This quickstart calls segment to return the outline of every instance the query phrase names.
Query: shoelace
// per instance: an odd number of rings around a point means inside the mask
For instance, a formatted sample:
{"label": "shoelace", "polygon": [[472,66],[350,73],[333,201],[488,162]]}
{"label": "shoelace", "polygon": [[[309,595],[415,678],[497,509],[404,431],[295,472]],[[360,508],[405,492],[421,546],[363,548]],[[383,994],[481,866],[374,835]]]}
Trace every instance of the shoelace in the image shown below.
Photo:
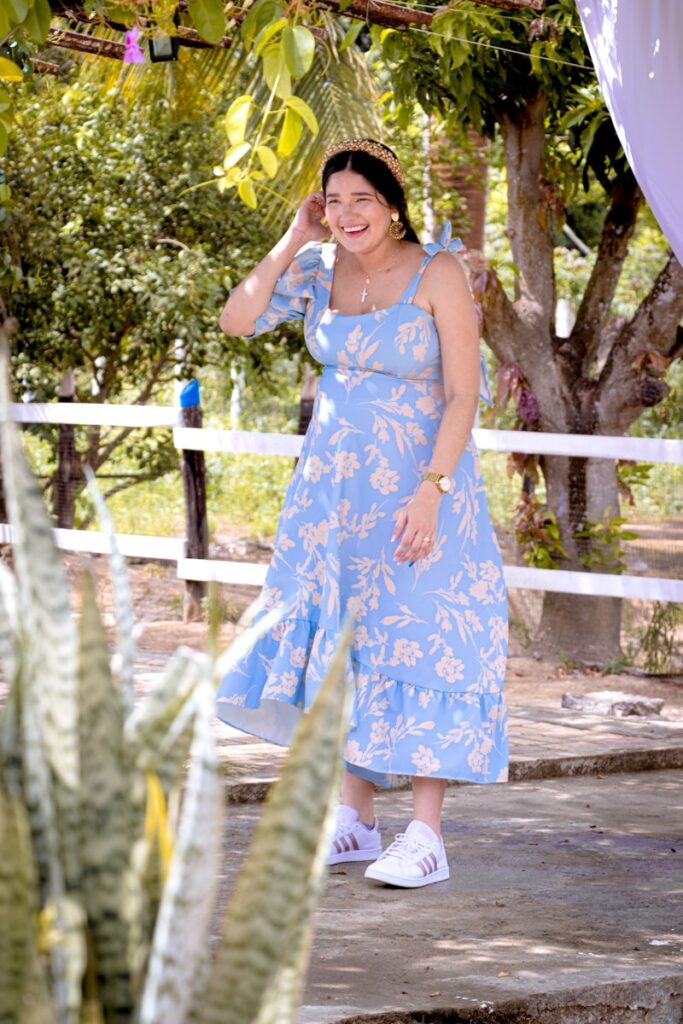
{"label": "shoelace", "polygon": [[395,840],[391,844],[383,853],[383,857],[391,856],[401,860],[411,860],[417,855],[424,855],[435,852],[430,845],[404,833],[400,833],[395,836]]}

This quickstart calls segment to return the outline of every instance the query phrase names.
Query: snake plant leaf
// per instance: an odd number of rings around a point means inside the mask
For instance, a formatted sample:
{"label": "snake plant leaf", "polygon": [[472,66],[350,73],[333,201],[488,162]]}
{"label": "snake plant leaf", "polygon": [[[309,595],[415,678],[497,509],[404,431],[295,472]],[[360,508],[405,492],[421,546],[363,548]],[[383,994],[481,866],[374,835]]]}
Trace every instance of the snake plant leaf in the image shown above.
{"label": "snake plant leaf", "polygon": [[130,784],[124,749],[122,699],[112,680],[107,639],[97,604],[92,576],[86,574],[82,586],[82,609],[79,627],[79,661],[78,666],[79,730],[81,769],[80,812],[82,872],[82,891],[93,955],[93,971],[106,1021],[124,1020],[133,1014],[134,1003],[128,962],[129,932],[125,914],[126,877],[132,853],[129,798]]}
{"label": "snake plant leaf", "polygon": [[25,990],[28,981],[35,948],[34,923],[37,898],[34,875],[29,824],[23,804],[0,786],[0,1024],[13,1024],[19,1019]]}
{"label": "snake plant leaf", "polygon": [[16,584],[12,573],[4,565],[0,564],[0,666],[6,680],[10,680],[14,677],[17,655],[17,599]]}
{"label": "snake plant leaf", "polygon": [[42,493],[27,464],[18,431],[8,414],[10,406],[7,379],[7,355],[3,354],[0,364],[0,405],[3,411],[2,452],[5,489],[10,522],[14,531],[14,557],[17,585],[18,611],[22,632],[31,642],[24,645],[22,670],[23,706],[35,708],[36,739],[43,746],[53,778],[52,783],[65,881],[69,889],[76,889],[80,875],[77,832],[77,791],[79,780],[76,687],[76,634],[69,601],[69,592],[61,558],[54,544],[52,525],[43,501]]}
{"label": "snake plant leaf", "polygon": [[133,683],[135,648],[134,620],[130,584],[126,570],[124,559],[119,549],[112,520],[104,500],[97,486],[95,476],[88,466],[86,473],[88,488],[103,530],[108,537],[110,548],[110,561],[117,636],[117,677],[119,682],[125,715],[131,715],[134,705],[134,687]]}
{"label": "snake plant leaf", "polygon": [[196,710],[190,765],[174,853],[158,916],[140,1014],[141,1024],[184,1024],[207,941],[218,876],[222,822],[222,788],[213,730],[214,703],[211,680],[206,678],[196,687],[193,700]]}
{"label": "snake plant leaf", "polygon": [[[346,684],[348,651],[352,633],[349,622],[312,708],[301,720],[278,783],[272,789],[237,882],[235,892],[224,921],[222,937],[199,1014],[200,1024],[254,1024],[268,998],[268,987],[277,981],[281,997],[285,997],[290,966],[301,959],[310,930],[310,915],[322,885],[341,768],[340,752],[346,725],[351,686]],[[279,1007],[278,1024],[294,1020],[295,1006]],[[295,1002],[299,985],[289,985],[289,998]]]}
{"label": "snake plant leaf", "polygon": [[126,725],[125,733],[129,756],[141,772],[153,771],[159,776],[166,794],[177,780],[188,753],[193,731],[193,720],[196,710],[193,698],[197,685],[209,670],[207,657],[200,652],[181,647],[168,663],[161,681],[142,706],[137,707]]}

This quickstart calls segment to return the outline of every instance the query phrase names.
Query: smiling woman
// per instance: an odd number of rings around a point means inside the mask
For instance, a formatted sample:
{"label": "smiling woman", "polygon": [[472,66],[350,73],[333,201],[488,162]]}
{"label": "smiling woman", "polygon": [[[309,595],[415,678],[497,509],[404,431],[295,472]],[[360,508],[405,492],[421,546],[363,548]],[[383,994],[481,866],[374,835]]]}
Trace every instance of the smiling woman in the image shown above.
{"label": "smiling woman", "polygon": [[[283,507],[272,558],[254,625],[270,612],[275,622],[221,681],[217,711],[225,722],[279,743],[288,743],[296,720],[314,699],[348,612],[355,617],[354,640],[346,671],[357,692],[345,750],[346,770],[330,864],[348,860],[374,861],[365,876],[404,887],[421,886],[448,878],[449,869],[439,827],[446,779],[491,783],[508,778],[507,718],[503,692],[507,637],[506,597],[499,551],[486,507],[480,467],[471,432],[481,385],[477,322],[467,284],[446,231],[440,242],[421,247],[410,224],[398,161],[392,152],[374,140],[352,139],[331,147],[323,163],[322,190],[306,198],[286,235],[232,293],[221,316],[222,328],[257,335],[286,320],[303,318],[307,347],[323,368],[311,423]],[[413,775],[414,817],[407,831],[383,853],[373,807],[374,784],[387,785],[392,774]]]}

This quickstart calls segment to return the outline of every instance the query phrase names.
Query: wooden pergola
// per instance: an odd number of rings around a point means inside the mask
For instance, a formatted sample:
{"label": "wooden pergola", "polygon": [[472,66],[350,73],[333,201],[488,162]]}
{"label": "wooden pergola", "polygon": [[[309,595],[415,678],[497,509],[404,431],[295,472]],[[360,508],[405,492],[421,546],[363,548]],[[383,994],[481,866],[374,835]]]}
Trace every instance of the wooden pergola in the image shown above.
{"label": "wooden pergola", "polygon": [[[317,6],[335,13],[383,27],[404,30],[417,26],[425,28],[431,24],[434,13],[380,0],[353,0],[344,6],[344,0],[317,0]],[[47,45],[123,61],[125,47],[122,43],[84,31],[65,30],[56,28],[50,30],[45,44]],[[53,15],[92,28],[103,21],[88,14],[80,3],[69,0],[49,0]],[[225,36],[215,44],[206,42],[195,29],[179,25],[177,32],[179,45],[199,49],[229,48],[234,41],[234,34]],[[545,0],[473,0],[473,2],[492,8],[510,11],[531,11],[540,13],[544,8]],[[234,4],[225,9],[230,25],[237,28],[247,13]],[[38,58],[33,61],[36,70],[47,72],[55,70],[56,66]],[[103,23],[114,30],[125,31],[125,25],[107,20]],[[187,10],[187,0],[179,0],[178,9],[182,12]]]}

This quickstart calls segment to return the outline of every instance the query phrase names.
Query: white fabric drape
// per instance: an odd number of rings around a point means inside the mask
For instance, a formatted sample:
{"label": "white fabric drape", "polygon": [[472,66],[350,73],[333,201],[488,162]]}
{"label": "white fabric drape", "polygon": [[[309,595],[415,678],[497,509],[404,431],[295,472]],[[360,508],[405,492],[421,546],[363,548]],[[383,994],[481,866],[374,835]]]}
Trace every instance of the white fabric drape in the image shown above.
{"label": "white fabric drape", "polygon": [[683,135],[679,119],[683,111],[683,0],[576,0],[602,93],[633,172],[652,210],[678,258],[683,264]]}

